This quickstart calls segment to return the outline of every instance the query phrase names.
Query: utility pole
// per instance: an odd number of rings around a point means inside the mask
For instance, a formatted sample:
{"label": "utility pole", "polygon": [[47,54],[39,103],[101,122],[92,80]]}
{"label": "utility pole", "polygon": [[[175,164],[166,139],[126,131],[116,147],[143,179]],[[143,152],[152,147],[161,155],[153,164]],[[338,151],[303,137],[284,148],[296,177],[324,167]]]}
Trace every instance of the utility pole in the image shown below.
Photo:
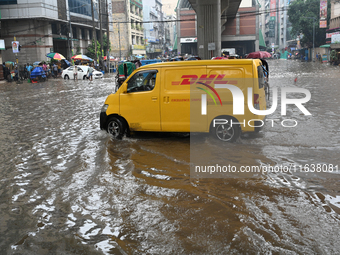
{"label": "utility pole", "polygon": [[99,62],[101,66],[102,64],[102,60],[103,44],[103,40],[102,25],[102,17],[101,2],[102,0],[97,1],[99,2],[99,13],[100,29],[100,47]]}
{"label": "utility pole", "polygon": [[313,62],[315,61],[314,56],[315,58],[315,22],[316,18],[314,17],[304,17],[308,19],[313,19],[313,45],[312,58],[311,58]]}
{"label": "utility pole", "polygon": [[313,58],[312,56],[313,63],[315,61],[314,56],[315,58],[315,23],[314,25],[315,21],[315,18],[313,18]]}
{"label": "utility pole", "polygon": [[119,44],[119,50],[120,62],[121,60],[121,48],[120,33],[120,22],[118,22],[118,30]]}
{"label": "utility pole", "polygon": [[106,8],[107,12],[106,10],[107,16],[107,49],[106,56],[107,56],[106,60],[109,72],[110,74],[110,38],[109,34],[110,29],[109,16],[110,12],[109,14],[109,8],[108,1],[106,0]]}
{"label": "utility pole", "polygon": [[68,5],[68,9],[69,23],[69,36],[68,34],[69,42],[70,51],[69,54],[70,54],[69,59],[70,57],[70,60],[73,55],[73,37],[72,32],[71,21],[70,8]]}
{"label": "utility pole", "polygon": [[92,30],[93,36],[92,36],[94,41],[95,53],[95,59],[97,56],[97,46],[96,33],[95,26],[94,15],[94,11],[93,0],[91,0],[91,10],[92,20],[93,28]]}

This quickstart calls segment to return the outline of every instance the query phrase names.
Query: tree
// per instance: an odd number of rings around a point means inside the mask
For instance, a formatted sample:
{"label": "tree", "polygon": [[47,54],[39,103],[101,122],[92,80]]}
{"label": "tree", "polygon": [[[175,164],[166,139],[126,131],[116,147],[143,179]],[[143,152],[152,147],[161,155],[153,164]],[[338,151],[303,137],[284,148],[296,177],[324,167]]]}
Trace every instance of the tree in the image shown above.
{"label": "tree", "polygon": [[[313,19],[314,17],[315,33],[315,48],[323,44],[324,44],[326,36],[326,28],[319,28],[320,8],[320,0],[295,0],[290,4],[288,12],[289,20],[292,25],[291,34],[295,39],[300,33],[304,35],[300,41],[302,45],[306,44],[309,48],[313,46]],[[329,24],[331,4],[328,0],[327,13],[328,11],[327,20],[327,24]]]}
{"label": "tree", "polygon": [[[91,58],[96,60],[97,58],[97,56],[95,56],[95,44],[93,39],[92,42],[87,48],[87,52],[86,55]],[[107,41],[107,36],[105,33],[103,36],[103,50],[105,56],[108,48]],[[97,43],[97,53],[99,57],[100,51],[100,44],[98,40]],[[111,43],[109,40],[109,48],[111,51]]]}

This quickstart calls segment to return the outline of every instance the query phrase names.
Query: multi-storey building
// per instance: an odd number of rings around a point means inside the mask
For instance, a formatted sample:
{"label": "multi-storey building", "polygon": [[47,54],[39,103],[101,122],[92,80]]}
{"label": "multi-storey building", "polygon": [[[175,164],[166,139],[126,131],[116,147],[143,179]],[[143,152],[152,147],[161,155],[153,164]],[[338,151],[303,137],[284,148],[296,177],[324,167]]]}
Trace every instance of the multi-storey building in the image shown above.
{"label": "multi-storey building", "polygon": [[128,58],[137,55],[145,55],[146,53],[144,43],[143,13],[143,4],[141,0],[132,0],[126,1],[116,0],[112,0],[112,9],[113,31],[110,35],[110,40],[116,42],[111,46],[111,51],[112,55],[122,58]]}
{"label": "multi-storey building", "polygon": [[146,48],[147,56],[150,58],[154,58],[164,54],[166,49],[165,48],[165,37],[164,18],[164,14],[162,10],[162,2],[159,0],[144,0],[143,17],[145,22],[144,26],[145,30]]}
{"label": "multi-storey building", "polygon": [[265,17],[265,41],[266,45],[270,47],[274,46],[275,48],[284,49],[288,47],[292,42],[290,34],[291,25],[289,21],[288,12],[289,4],[293,1],[287,0],[289,1],[277,0],[263,0],[265,7],[263,14]]}
{"label": "multi-storey building", "polygon": [[167,23],[165,23],[166,25],[165,31],[166,33],[166,44],[167,52],[164,54],[171,56],[175,55],[174,54],[173,51],[174,43],[175,45],[176,31],[176,24],[175,19],[176,21],[176,16],[175,14],[171,14],[166,16]]}
{"label": "multi-storey building", "polygon": [[[174,21],[176,20],[176,5],[177,5],[176,1],[170,0],[162,0],[163,8],[165,15],[167,21],[173,20]],[[176,55],[174,54],[176,53],[172,52],[174,44],[175,44],[176,33],[176,22],[166,22],[168,23],[166,23],[169,30],[170,42],[166,44],[169,44],[169,46],[167,46],[168,50],[169,51],[165,53],[168,55]]]}
{"label": "multi-storey building", "polygon": [[176,10],[177,16],[180,21],[177,24],[177,50],[178,54],[185,54],[196,55],[198,54],[197,43],[197,24],[196,20],[197,18],[195,10],[192,7],[188,0],[179,0]]}
{"label": "multi-storey building", "polygon": [[[6,50],[2,50],[2,55],[3,61],[13,61],[17,58],[20,63],[48,60],[46,54],[50,52],[59,52],[68,58],[75,54],[80,53],[84,54],[93,37],[93,25],[95,28],[95,36],[100,39],[100,21],[99,17],[102,16],[102,31],[105,32],[107,27],[107,15],[98,15],[106,13],[106,2],[101,0],[101,10],[99,13],[99,2],[95,1],[93,5],[93,18],[92,15],[91,0],[36,0],[32,1],[26,0],[9,0],[7,1],[0,1],[1,17],[1,38],[5,39]],[[21,44],[21,51],[15,55],[13,54],[11,42],[15,39]]]}

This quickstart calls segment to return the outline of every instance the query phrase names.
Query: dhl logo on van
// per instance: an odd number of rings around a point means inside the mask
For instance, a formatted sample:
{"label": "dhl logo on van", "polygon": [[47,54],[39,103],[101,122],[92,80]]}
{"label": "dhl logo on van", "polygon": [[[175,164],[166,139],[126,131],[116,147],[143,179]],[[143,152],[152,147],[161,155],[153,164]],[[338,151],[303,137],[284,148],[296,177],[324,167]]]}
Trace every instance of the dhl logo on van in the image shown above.
{"label": "dhl logo on van", "polygon": [[204,83],[208,85],[213,84],[233,84],[233,85],[237,84],[237,81],[235,80],[228,80],[224,79],[225,74],[220,74],[216,75],[210,75],[208,78],[208,75],[201,75],[201,77],[199,77],[196,75],[184,75],[180,78],[183,80],[179,81],[174,81],[173,80],[172,85],[191,85],[199,82]]}
{"label": "dhl logo on van", "polygon": [[197,88],[204,91],[205,92],[212,98],[215,104],[216,105],[217,105],[216,101],[211,92],[205,88],[210,89],[217,97],[218,98],[221,105],[222,107],[222,102],[220,97],[216,90],[209,84],[237,84],[237,80],[229,80],[223,79],[225,75],[224,74],[220,74],[218,75],[210,75],[208,78],[208,75],[201,75],[201,78],[196,75],[184,75],[181,77],[183,81],[174,81],[173,80],[172,85],[188,85],[199,84],[204,86],[207,88],[195,87]]}

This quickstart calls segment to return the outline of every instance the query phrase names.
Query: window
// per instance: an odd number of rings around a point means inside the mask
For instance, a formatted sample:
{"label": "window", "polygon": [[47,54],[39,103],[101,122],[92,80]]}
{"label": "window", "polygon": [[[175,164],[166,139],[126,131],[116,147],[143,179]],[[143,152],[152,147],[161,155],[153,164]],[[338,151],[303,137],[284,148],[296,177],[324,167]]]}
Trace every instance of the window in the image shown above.
{"label": "window", "polygon": [[77,28],[76,27],[72,27],[72,35],[74,39],[77,39],[78,37],[77,32]]}
{"label": "window", "polygon": [[0,0],[0,5],[6,5],[17,4],[17,0]]}
{"label": "window", "polygon": [[157,70],[152,70],[150,71],[144,71],[136,73],[132,78],[128,81],[127,90],[128,93],[137,92],[150,91],[154,89],[156,82],[156,80]]}
{"label": "window", "polygon": [[[71,12],[84,15],[91,17],[92,17],[91,12],[91,0],[70,0],[68,1],[69,7]],[[95,4],[94,8],[97,9],[97,7]],[[98,15],[94,15],[96,16]],[[96,18],[98,17],[94,17]]]}
{"label": "window", "polygon": [[57,24],[56,23],[52,23],[51,26],[52,30],[52,34],[58,34]]}
{"label": "window", "polygon": [[85,35],[85,30],[83,27],[81,30],[81,35],[83,40],[87,39]]}

